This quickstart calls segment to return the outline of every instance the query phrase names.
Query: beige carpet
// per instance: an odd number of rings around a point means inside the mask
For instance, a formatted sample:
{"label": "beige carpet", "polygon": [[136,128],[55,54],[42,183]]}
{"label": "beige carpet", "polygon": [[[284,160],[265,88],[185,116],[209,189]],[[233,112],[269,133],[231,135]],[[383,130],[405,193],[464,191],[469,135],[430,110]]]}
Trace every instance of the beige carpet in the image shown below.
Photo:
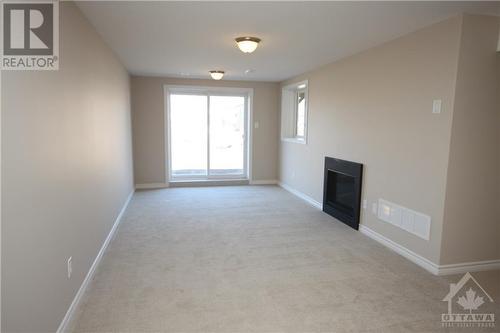
{"label": "beige carpet", "polygon": [[[101,263],[72,324],[73,331],[80,332],[350,332],[372,331],[377,332],[434,331],[441,332],[441,314],[447,311],[446,303],[441,301],[449,290],[449,281],[457,281],[459,277],[440,278],[432,275],[398,255],[281,189],[274,186],[241,186],[235,187],[179,188],[136,192],[121,224]],[[499,303],[500,271],[473,274]],[[450,329],[449,331],[472,332],[478,329]]]}

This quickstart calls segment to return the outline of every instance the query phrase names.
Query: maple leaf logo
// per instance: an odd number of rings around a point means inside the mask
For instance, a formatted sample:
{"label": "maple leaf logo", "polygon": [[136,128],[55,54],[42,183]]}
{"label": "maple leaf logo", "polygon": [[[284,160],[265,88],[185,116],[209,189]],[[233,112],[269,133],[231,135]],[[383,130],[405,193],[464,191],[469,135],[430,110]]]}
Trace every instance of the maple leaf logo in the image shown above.
{"label": "maple leaf logo", "polygon": [[484,301],[483,297],[477,296],[476,297],[476,292],[470,288],[466,291],[465,298],[464,296],[460,296],[457,302],[464,310],[469,310],[469,314],[473,310],[477,310],[479,306],[481,306],[484,302]]}

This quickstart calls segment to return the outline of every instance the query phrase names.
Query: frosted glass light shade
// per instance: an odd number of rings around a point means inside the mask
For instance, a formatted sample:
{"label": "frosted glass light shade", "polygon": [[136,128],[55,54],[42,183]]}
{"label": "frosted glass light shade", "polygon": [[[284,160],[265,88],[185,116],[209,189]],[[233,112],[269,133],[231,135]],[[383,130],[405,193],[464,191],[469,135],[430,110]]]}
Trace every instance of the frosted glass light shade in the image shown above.
{"label": "frosted glass light shade", "polygon": [[259,44],[261,40],[259,38],[255,37],[239,37],[235,39],[238,46],[241,51],[245,53],[251,53],[255,51]]}
{"label": "frosted glass light shade", "polygon": [[215,70],[213,71],[209,71],[210,75],[211,75],[212,79],[216,80],[220,80],[222,79],[224,75],[224,71]]}

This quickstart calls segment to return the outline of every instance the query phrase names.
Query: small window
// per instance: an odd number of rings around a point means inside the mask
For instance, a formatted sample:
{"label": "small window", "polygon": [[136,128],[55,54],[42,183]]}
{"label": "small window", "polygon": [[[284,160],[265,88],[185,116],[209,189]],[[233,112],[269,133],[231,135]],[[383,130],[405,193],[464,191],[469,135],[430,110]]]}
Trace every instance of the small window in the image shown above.
{"label": "small window", "polygon": [[301,82],[283,87],[282,92],[281,128],[281,140],[302,143],[306,143],[307,129],[308,92],[307,89],[307,81]]}

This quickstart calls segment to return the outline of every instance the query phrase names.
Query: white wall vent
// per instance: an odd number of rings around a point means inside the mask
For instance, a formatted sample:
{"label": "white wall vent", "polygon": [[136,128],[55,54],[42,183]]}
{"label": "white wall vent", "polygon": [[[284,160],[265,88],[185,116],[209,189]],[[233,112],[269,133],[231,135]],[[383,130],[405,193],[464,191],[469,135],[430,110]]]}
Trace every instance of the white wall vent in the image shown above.
{"label": "white wall vent", "polygon": [[378,211],[377,215],[379,219],[405,230],[417,236],[426,240],[430,240],[430,233],[431,217],[388,201],[383,199],[379,199],[378,206]]}

